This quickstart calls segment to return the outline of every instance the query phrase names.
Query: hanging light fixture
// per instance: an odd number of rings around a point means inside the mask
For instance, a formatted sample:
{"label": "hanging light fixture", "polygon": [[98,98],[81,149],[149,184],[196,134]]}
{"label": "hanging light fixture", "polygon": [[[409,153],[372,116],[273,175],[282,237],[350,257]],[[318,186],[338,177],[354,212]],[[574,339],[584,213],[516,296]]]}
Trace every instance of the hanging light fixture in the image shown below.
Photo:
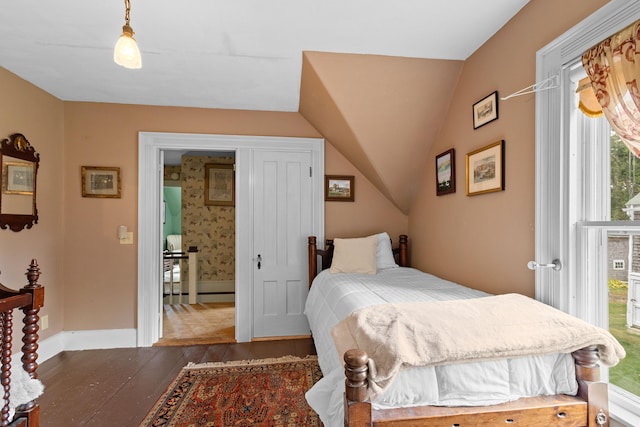
{"label": "hanging light fixture", "polygon": [[114,53],[114,59],[115,63],[129,69],[141,69],[141,57],[139,49],[135,39],[133,37],[134,33],[130,25],[130,20],[129,16],[130,12],[130,4],[129,0],[125,0],[125,6],[126,10],[125,15],[125,23],[122,34],[119,38],[115,46]]}

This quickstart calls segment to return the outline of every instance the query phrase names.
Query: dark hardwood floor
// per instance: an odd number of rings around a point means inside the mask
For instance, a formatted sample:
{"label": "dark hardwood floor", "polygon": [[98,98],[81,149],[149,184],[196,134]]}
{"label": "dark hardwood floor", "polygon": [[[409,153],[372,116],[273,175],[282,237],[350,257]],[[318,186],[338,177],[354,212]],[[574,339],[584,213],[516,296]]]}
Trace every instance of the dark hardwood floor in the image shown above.
{"label": "dark hardwood floor", "polygon": [[205,362],[256,359],[290,355],[302,357],[316,353],[312,338],[300,339],[227,344],[199,345],[176,347],[159,347],[72,351],[64,352],[42,363],[38,369],[39,377],[45,386],[45,391],[39,400],[41,408],[41,427],[101,426],[136,427],[179,372],[188,362],[201,363]]}

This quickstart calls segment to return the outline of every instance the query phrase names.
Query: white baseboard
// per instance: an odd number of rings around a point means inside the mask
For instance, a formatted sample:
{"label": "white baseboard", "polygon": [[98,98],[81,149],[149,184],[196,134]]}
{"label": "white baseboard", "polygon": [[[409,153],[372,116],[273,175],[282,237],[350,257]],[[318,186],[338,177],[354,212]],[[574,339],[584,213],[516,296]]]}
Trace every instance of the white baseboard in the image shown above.
{"label": "white baseboard", "polygon": [[[59,333],[48,338],[38,342],[38,357],[37,362],[40,364],[63,351],[100,349],[115,348],[125,348],[136,347],[137,337],[137,333],[136,329],[112,329],[108,330],[65,331]],[[19,366],[22,353],[19,346],[14,351],[12,358],[12,366]],[[13,345],[18,345],[18,341]]]}
{"label": "white baseboard", "polygon": [[[198,282],[197,287],[199,293],[196,298],[196,303],[234,302],[235,302],[235,280],[208,280]],[[181,300],[179,295],[174,295],[171,301],[168,295],[163,298],[163,303],[167,304],[170,303],[188,303],[188,287],[187,283],[183,283],[182,286],[184,293]]]}

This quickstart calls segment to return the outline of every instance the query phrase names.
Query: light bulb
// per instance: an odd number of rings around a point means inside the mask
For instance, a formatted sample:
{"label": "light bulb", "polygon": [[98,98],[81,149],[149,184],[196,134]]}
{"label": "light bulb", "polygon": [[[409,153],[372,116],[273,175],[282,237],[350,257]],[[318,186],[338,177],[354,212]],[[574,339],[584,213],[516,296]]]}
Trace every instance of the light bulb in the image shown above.
{"label": "light bulb", "polygon": [[141,69],[141,55],[135,39],[133,37],[133,31],[130,26],[126,25],[123,28],[123,32],[116,44],[114,51],[114,60],[117,64],[130,69]]}

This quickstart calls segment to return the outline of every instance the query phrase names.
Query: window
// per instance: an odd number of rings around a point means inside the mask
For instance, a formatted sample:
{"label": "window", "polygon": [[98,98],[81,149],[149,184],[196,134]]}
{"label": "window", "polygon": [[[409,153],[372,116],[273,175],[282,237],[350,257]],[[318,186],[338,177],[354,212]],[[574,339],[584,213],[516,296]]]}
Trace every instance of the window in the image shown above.
{"label": "window", "polygon": [[[562,261],[563,268],[559,271],[548,269],[536,271],[536,297],[540,300],[609,330],[619,339],[628,353],[626,361],[640,364],[640,341],[627,340],[627,333],[634,323],[634,309],[640,316],[640,309],[629,304],[640,292],[640,279],[634,277],[634,248],[640,239],[640,222],[629,216],[630,209],[619,201],[629,202],[640,188],[622,188],[615,179],[616,167],[621,166],[614,162],[616,142],[605,119],[588,119],[578,110],[575,90],[584,74],[580,61],[583,52],[592,46],[640,18],[640,2],[629,0],[609,3],[537,53],[537,80],[558,76],[559,88],[536,93],[536,262],[547,263],[556,258]],[[630,425],[640,425],[640,380],[637,367],[619,365],[603,373],[604,379],[610,381],[609,395],[611,416]],[[631,270],[621,279],[612,278],[616,265]],[[628,245],[626,250],[613,247],[614,242]],[[626,255],[620,255],[614,251],[619,250]]]}

